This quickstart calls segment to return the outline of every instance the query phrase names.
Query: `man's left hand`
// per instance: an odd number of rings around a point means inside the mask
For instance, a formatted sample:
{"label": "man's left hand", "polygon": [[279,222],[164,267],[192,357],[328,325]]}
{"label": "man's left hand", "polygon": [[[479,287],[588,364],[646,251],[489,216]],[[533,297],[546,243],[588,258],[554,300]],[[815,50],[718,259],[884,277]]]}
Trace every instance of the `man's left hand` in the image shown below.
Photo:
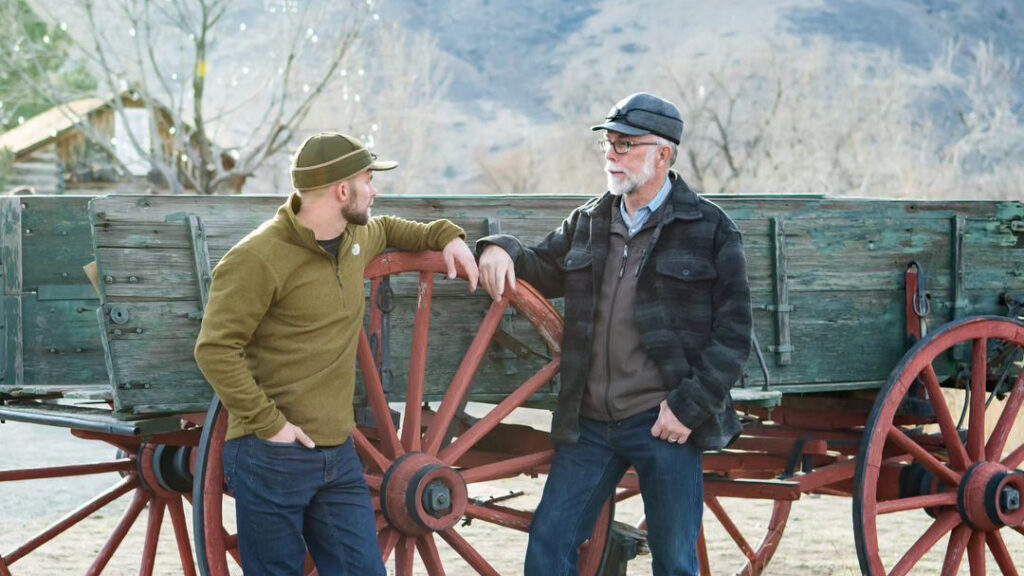
{"label": "man's left hand", "polygon": [[657,420],[651,431],[652,435],[668,442],[681,444],[685,443],[691,433],[690,429],[680,422],[668,406],[667,401],[663,400],[660,404],[660,412]]}
{"label": "man's left hand", "polygon": [[475,292],[478,280],[478,270],[475,258],[472,252],[468,247],[464,240],[460,238],[456,238],[446,244],[443,250],[443,256],[447,267],[448,279],[454,279],[457,274],[456,264],[463,269],[470,284],[470,291]]}

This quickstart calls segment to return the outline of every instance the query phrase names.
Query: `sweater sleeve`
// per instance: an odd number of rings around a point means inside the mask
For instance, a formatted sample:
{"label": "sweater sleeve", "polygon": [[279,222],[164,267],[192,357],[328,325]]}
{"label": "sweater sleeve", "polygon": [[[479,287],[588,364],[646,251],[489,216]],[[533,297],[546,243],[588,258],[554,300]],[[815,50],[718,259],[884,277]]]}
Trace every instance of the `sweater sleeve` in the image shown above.
{"label": "sweater sleeve", "polygon": [[243,248],[229,251],[214,270],[210,293],[195,350],[195,358],[200,369],[230,414],[241,421],[244,427],[264,439],[270,438],[284,427],[286,419],[274,402],[257,384],[246,362],[246,347],[270,306],[277,288],[277,280],[271,268],[257,255]]}
{"label": "sweater sleeve", "polygon": [[465,231],[445,218],[425,224],[393,216],[382,216],[371,219],[368,225],[374,256],[388,248],[395,248],[406,251],[415,252],[430,250],[438,251],[443,249],[449,242],[457,238],[465,238]]}

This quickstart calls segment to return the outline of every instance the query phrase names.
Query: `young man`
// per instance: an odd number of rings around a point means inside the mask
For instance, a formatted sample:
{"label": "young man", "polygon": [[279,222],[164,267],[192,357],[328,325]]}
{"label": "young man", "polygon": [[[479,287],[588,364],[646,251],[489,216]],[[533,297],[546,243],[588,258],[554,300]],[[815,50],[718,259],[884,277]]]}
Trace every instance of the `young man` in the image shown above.
{"label": "young man", "polygon": [[353,400],[357,341],[363,323],[365,266],[387,247],[411,251],[442,250],[451,278],[461,266],[475,290],[477,269],[461,229],[445,219],[423,224],[388,216],[371,218],[374,172],[396,168],[395,162],[380,162],[353,137],[325,132],[305,140],[296,155],[291,173],[295,191],[274,217],[236,244],[215,267],[210,295],[195,352],[197,363],[230,414],[223,459],[226,483],[235,497],[243,572],[263,576],[302,576],[307,548],[321,576],[385,575],[375,532],[375,516],[361,466],[349,435],[355,426]]}
{"label": "young man", "polygon": [[590,536],[598,512],[629,467],[636,469],[644,502],[655,576],[698,575],[697,545],[703,507],[702,450],[723,448],[741,431],[728,391],[739,377],[750,348],[751,321],[750,298],[740,234],[733,222],[716,206],[695,194],[671,168],[684,126],[676,106],[652,94],[637,93],[615,104],[605,122],[592,128],[606,132],[601,142],[609,191],[578,208],[538,245],[528,248],[512,236],[496,235],[479,240],[481,283],[496,300],[518,275],[550,297],[565,296],[565,327],[562,350],[561,387],[552,426],[556,452],[540,504],[532,522],[525,569],[526,576],[576,576],[579,545]]}

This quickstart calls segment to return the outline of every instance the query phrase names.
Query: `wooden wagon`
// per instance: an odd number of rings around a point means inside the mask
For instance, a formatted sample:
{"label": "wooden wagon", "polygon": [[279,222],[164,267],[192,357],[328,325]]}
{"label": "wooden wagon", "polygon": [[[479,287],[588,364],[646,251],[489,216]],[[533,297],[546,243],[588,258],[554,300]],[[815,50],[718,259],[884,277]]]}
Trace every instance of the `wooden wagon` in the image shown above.
{"label": "wooden wagon", "polygon": [[[779,544],[793,502],[808,494],[849,495],[861,571],[872,576],[908,574],[926,553],[943,554],[943,574],[956,574],[965,559],[971,575],[1016,574],[1024,561],[1024,484],[1021,406],[1024,402],[1024,204],[1017,202],[942,202],[843,200],[809,196],[737,196],[716,198],[743,230],[753,299],[757,348],[733,394],[745,431],[736,444],[705,457],[707,534],[722,534],[736,553],[709,557],[704,538],[700,547],[703,574],[761,574]],[[219,461],[226,420],[191,356],[209,286],[211,268],[234,242],[275,212],[281,197],[11,197],[0,200],[4,346],[0,350],[0,419],[69,428],[78,438],[109,443],[120,450],[115,461],[0,471],[0,483],[120,471],[118,483],[0,558],[0,576],[18,575],[17,562],[106,504],[131,494],[131,503],[87,573],[98,575],[141,512],[149,508],[140,574],[151,574],[163,514],[169,514],[185,575],[197,573],[186,528],[185,500],[193,506],[197,567],[204,576],[238,573],[233,557],[238,553]],[[524,283],[499,303],[468,293],[465,281],[444,281],[438,254],[385,253],[367,269],[365,330],[360,340],[356,441],[377,508],[381,549],[398,574],[497,574],[488,559],[497,546],[465,536],[480,524],[525,532],[535,500],[493,491],[493,482],[543,476],[554,452],[546,429],[516,420],[521,408],[552,408],[557,394],[561,323],[557,302],[549,302]],[[418,219],[451,218],[474,238],[500,231],[536,242],[584,199],[577,196],[517,196],[509,197],[379,197],[375,211]],[[643,543],[642,518],[617,521],[610,501],[582,555],[582,574],[618,574]],[[756,540],[732,521],[728,505],[755,498],[772,503]],[[913,545],[894,548],[886,537],[889,518],[919,517],[920,534]],[[637,478],[627,473],[614,501],[637,496]],[[99,294],[86,281],[80,267],[98,260]],[[452,550],[441,558],[439,538]]]}

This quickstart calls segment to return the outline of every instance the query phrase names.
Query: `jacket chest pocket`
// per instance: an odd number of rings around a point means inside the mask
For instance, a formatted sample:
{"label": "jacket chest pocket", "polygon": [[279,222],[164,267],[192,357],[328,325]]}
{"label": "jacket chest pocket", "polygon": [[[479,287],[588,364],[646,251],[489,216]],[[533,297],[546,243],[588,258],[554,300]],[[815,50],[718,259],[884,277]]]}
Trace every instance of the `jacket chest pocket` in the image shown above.
{"label": "jacket chest pocket", "polygon": [[663,311],[673,327],[690,332],[703,333],[710,331],[713,319],[713,290],[718,274],[713,262],[709,259],[698,257],[686,256],[658,260],[655,267],[656,272],[655,287]]}

